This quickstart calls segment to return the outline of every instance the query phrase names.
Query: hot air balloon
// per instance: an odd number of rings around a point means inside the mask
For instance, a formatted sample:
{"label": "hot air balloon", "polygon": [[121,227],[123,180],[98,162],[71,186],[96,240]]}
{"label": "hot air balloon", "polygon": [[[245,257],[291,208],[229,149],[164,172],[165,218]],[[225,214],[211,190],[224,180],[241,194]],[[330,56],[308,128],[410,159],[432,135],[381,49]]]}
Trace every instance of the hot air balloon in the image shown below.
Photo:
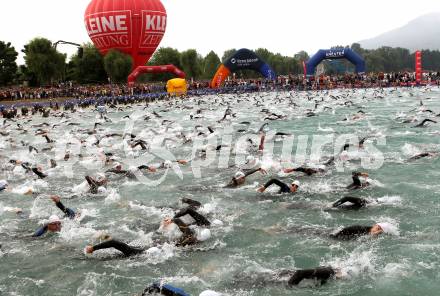
{"label": "hot air balloon", "polygon": [[[116,49],[133,57],[133,70],[145,65],[149,60],[159,45],[165,33],[167,24],[167,14],[163,5],[160,0],[92,0],[86,10],[84,18],[86,29],[91,39],[100,52],[104,55],[111,49]],[[135,73],[143,73],[141,69]]]}

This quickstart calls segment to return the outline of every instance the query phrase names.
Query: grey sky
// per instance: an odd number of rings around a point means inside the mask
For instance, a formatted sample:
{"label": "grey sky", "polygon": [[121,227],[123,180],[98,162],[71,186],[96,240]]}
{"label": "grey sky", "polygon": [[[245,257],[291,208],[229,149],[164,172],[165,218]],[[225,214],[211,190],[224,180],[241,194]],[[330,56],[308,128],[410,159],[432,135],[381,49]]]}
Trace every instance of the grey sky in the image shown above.
{"label": "grey sky", "polygon": [[[279,52],[286,55],[291,55],[303,49],[313,54],[317,49],[338,45],[347,45],[360,40],[372,37],[403,25],[421,15],[440,10],[440,0],[401,1],[389,0],[371,0],[367,1],[345,0],[320,0],[310,1],[276,0],[265,1],[257,0],[224,0],[220,1],[204,0],[162,0],[168,12],[168,27],[161,46],[169,46],[184,50],[193,47],[205,55],[212,49],[221,56],[224,50],[231,48],[254,48],[264,47],[274,52]],[[81,43],[89,41],[83,22],[84,12],[90,0],[14,0],[12,1],[2,1],[0,24],[2,29],[0,40],[12,42],[18,52],[32,38],[38,36],[46,37],[54,41],[61,39]],[[60,47],[61,51],[71,54],[75,50],[68,47]],[[22,56],[18,62],[22,64]]]}

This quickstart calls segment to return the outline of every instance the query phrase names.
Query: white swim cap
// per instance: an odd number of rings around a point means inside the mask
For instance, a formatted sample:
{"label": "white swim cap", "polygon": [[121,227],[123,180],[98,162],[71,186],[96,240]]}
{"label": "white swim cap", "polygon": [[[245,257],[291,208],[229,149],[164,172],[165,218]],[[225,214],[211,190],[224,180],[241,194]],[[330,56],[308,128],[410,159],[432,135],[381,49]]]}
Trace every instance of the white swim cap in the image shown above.
{"label": "white swim cap", "polygon": [[97,188],[97,190],[99,194],[106,194],[107,193],[107,189],[105,187],[101,186]]}
{"label": "white swim cap", "polygon": [[296,185],[298,188],[300,186],[300,182],[297,180],[296,180],[292,182],[292,185]]}
{"label": "white swim cap", "polygon": [[209,229],[204,229],[200,231],[197,236],[197,240],[202,242],[207,240],[211,237],[211,233]]}
{"label": "white swim cap", "polygon": [[239,171],[237,173],[236,171],[235,178],[238,179],[246,177],[245,176],[245,174],[243,172]]}
{"label": "white swim cap", "polygon": [[171,167],[172,166],[172,162],[169,160],[165,160],[164,165],[166,167]]}
{"label": "white swim cap", "polygon": [[206,290],[202,292],[199,296],[221,296],[223,295],[219,293],[211,290]]}
{"label": "white swim cap", "polygon": [[8,183],[6,180],[0,180],[0,188],[5,187],[9,184]]}
{"label": "white swim cap", "polygon": [[61,222],[60,218],[56,215],[52,215],[51,217],[50,215],[48,222],[49,224]]}

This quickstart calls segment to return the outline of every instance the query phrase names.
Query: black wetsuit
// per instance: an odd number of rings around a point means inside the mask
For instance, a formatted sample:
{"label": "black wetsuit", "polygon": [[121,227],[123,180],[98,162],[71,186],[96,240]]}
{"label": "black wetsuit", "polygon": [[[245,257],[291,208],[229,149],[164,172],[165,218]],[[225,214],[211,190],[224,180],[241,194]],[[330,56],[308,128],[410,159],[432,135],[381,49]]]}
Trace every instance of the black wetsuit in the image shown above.
{"label": "black wetsuit", "polygon": [[341,240],[350,240],[355,239],[361,236],[368,235],[372,227],[370,226],[362,226],[357,225],[353,226],[350,226],[343,229],[335,234],[331,234],[330,237]]}
{"label": "black wetsuit", "polygon": [[[368,204],[368,201],[364,199],[360,198],[347,196],[348,197],[343,197],[343,198],[337,201],[333,204],[333,207],[339,207],[345,209],[350,209],[357,210],[364,207]],[[348,202],[352,204],[350,205],[343,205]]]}
{"label": "black wetsuit", "polygon": [[128,245],[122,242],[115,240],[110,240],[105,242],[104,242],[97,245],[93,246],[93,250],[95,251],[99,250],[104,249],[114,248],[121,252],[127,257],[140,254],[140,253],[144,252],[144,249],[135,248]]}
{"label": "black wetsuit", "polygon": [[267,182],[264,186],[266,188],[267,188],[274,184],[280,187],[279,194],[286,193],[291,193],[291,191],[290,187],[286,184],[277,179],[271,179],[271,180]]}
{"label": "black wetsuit", "polygon": [[409,159],[409,161],[416,160],[426,157],[429,157],[433,155],[434,154],[429,152],[425,152],[414,156]]}
{"label": "black wetsuit", "polygon": [[328,279],[335,276],[336,273],[334,269],[330,267],[320,267],[313,269],[301,270],[297,270],[289,280],[287,285],[291,286],[298,285],[302,280],[306,279],[319,280],[321,284],[322,285],[326,283]]}

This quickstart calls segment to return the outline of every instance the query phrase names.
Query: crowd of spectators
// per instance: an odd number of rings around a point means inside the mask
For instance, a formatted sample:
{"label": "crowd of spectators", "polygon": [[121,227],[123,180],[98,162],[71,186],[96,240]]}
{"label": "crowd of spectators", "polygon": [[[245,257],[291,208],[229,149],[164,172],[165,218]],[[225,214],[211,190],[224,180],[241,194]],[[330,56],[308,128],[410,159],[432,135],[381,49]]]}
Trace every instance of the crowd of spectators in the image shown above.
{"label": "crowd of spectators", "polygon": [[0,88],[0,101],[34,100],[59,99],[71,99],[96,98],[108,96],[116,96],[139,95],[150,93],[164,92],[164,84],[140,84],[133,87],[129,87],[126,85],[116,85],[108,84],[83,86],[70,83],[56,85],[54,86],[33,88],[31,87],[17,87]]}
{"label": "crowd of spectators", "polygon": [[[298,75],[280,76],[274,81],[262,79],[229,79],[224,83],[223,88],[227,90],[252,88],[254,90],[272,90],[276,89],[297,90],[316,90],[340,88],[359,88],[413,86],[417,85],[415,73],[372,73],[370,74],[321,75],[306,78],[302,75]],[[65,83],[54,86],[34,88],[28,87],[14,87],[0,88],[0,101],[46,100],[49,99],[77,99],[142,95],[153,93],[162,93],[166,91],[164,83],[158,83],[138,84],[134,87],[130,87],[126,85],[116,85],[108,84],[83,86],[70,83]],[[440,72],[423,73],[422,84],[440,85]],[[193,91],[209,89],[209,81],[190,81],[188,89]]]}

